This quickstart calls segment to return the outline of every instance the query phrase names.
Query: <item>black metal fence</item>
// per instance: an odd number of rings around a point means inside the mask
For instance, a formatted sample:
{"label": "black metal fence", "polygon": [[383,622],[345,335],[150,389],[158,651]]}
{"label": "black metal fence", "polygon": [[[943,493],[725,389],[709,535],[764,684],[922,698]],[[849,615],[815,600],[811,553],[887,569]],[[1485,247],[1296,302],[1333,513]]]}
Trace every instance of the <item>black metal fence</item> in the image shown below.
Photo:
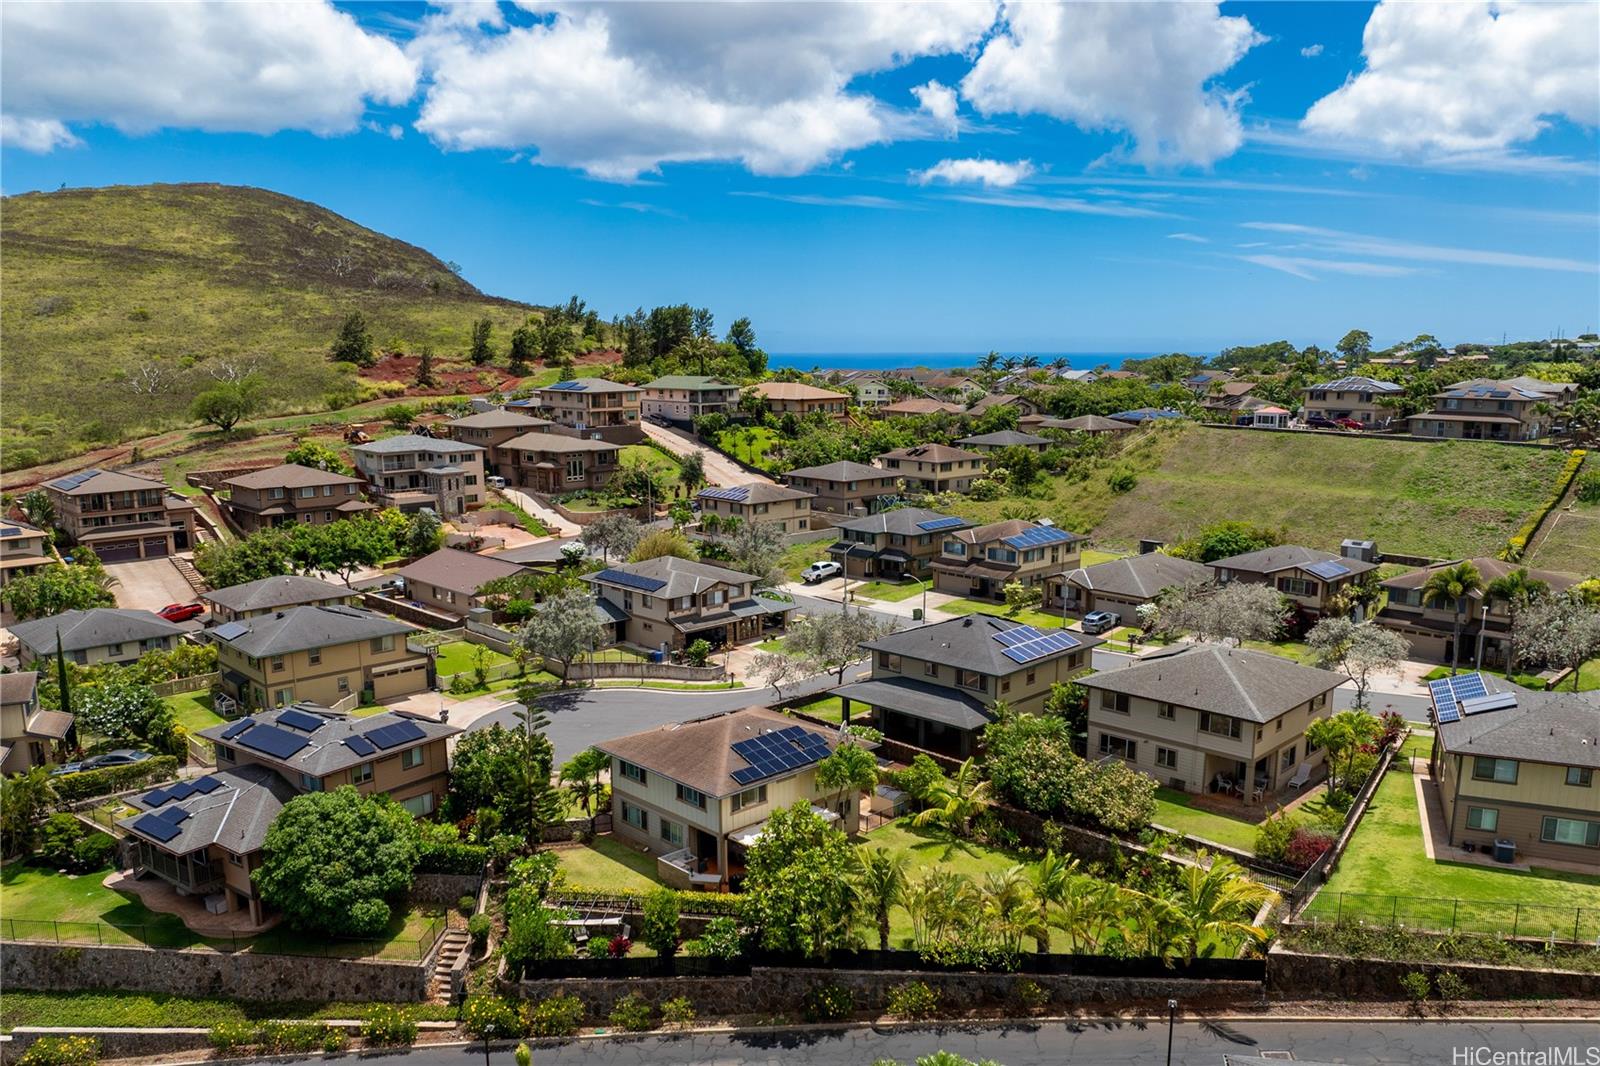
{"label": "black metal fence", "polygon": [[1507,901],[1491,901],[1358,893],[1323,893],[1300,916],[1299,925],[1358,926],[1401,929],[1427,933],[1463,933],[1544,939],[1562,942],[1594,943],[1600,939],[1600,907],[1577,907]]}
{"label": "black metal fence", "polygon": [[447,927],[447,920],[443,913],[430,916],[419,935],[377,939],[344,938],[276,929],[257,934],[202,935],[191,931],[175,918],[171,923],[120,924],[0,917],[0,941],[56,944],[64,946],[116,946],[232,953],[243,951],[265,954],[405,961],[424,960]]}

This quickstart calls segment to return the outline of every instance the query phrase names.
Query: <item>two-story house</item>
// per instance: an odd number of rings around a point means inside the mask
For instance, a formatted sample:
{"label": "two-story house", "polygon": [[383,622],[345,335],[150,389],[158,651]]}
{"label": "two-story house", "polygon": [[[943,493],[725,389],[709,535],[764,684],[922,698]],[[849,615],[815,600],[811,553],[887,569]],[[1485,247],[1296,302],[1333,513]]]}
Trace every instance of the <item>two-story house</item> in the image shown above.
{"label": "two-story house", "polygon": [[170,492],[161,480],[121,472],[92,469],[48,481],[42,487],[54,506],[56,529],[73,543],[90,546],[105,563],[169,556],[194,546],[194,502]]}
{"label": "two-story house", "polygon": [[854,835],[858,827],[859,797],[818,786],[815,767],[841,742],[837,732],[803,724],[765,708],[754,707],[656,728],[598,743],[598,749],[611,757],[613,835],[656,856],[658,873],[664,884],[681,889],[726,891],[742,877],[747,849],[755,843],[773,813],[802,801],[841,830]]}
{"label": "two-story house", "polygon": [[859,377],[847,381],[848,385],[854,390],[857,404],[863,407],[875,408],[889,403],[893,397],[892,389],[880,378],[866,377]]}
{"label": "two-story house", "polygon": [[1306,389],[1303,413],[1306,418],[1316,416],[1332,420],[1352,419],[1370,427],[1386,425],[1394,416],[1394,411],[1379,402],[1381,398],[1402,395],[1405,389],[1398,384],[1362,376],[1350,376],[1313,385]]}
{"label": "two-story house", "polygon": [[957,445],[975,452],[990,453],[1013,447],[1018,447],[1037,452],[1042,452],[1054,446],[1056,442],[1036,434],[1026,433],[1014,430],[1005,430],[962,438],[956,441]]}
{"label": "two-story house", "polygon": [[48,536],[44,531],[26,523],[7,519],[0,519],[0,588],[13,579],[31,574],[41,567],[53,561],[48,545]]}
{"label": "two-story house", "polygon": [[264,528],[302,523],[325,524],[375,509],[360,494],[364,479],[297,464],[281,464],[227,479],[222,484],[230,493],[224,506],[227,517],[246,535]]}
{"label": "two-story house", "polygon": [[928,579],[932,560],[938,555],[944,538],[957,531],[972,527],[970,521],[922,508],[897,508],[876,514],[836,522],[835,527],[839,540],[828,548],[829,554],[842,564],[849,578],[899,580],[909,577]]}
{"label": "two-story house", "polygon": [[708,516],[715,515],[720,523],[732,518],[747,523],[775,525],[785,534],[805,533],[811,531],[812,494],[798,489],[762,482],[753,482],[742,485],[703,488],[696,495],[703,526]]}
{"label": "two-story house", "polygon": [[637,387],[599,378],[581,378],[558,382],[535,391],[533,398],[541,415],[562,426],[626,443],[623,438],[637,439],[642,390]]}
{"label": "two-story house", "polygon": [[1217,584],[1227,584],[1234,581],[1267,584],[1289,599],[1295,606],[1312,618],[1335,612],[1334,599],[1347,588],[1377,569],[1378,564],[1297,545],[1280,545],[1212,561],[1209,565]]}
{"label": "two-story house", "polygon": [[900,477],[905,492],[915,494],[932,494],[948,492],[966,493],[975,479],[982,476],[985,460],[981,453],[941,444],[929,444],[896,449],[880,454],[876,460],[884,469]]}
{"label": "two-story house", "polygon": [[1443,812],[1443,825],[1449,845],[1488,852],[1495,844],[1512,844],[1516,862],[1558,860],[1600,873],[1600,746],[1596,741],[1600,712],[1600,694],[1528,690],[1492,675],[1474,673],[1430,682],[1435,737],[1430,757],[1430,786],[1436,788]]}
{"label": "two-story house", "polygon": [[774,382],[762,382],[753,387],[753,392],[764,401],[769,411],[777,415],[792,414],[798,417],[819,413],[837,420],[846,418],[851,397],[846,394],[797,382]]}
{"label": "two-story house", "polygon": [[358,604],[361,594],[351,588],[300,575],[280,575],[202,593],[200,599],[210,611],[210,622],[212,626],[304,605]]}
{"label": "two-story house", "polygon": [[1045,584],[1047,580],[1079,565],[1081,544],[1088,538],[1056,526],[1014,519],[956,531],[943,537],[939,555],[932,563],[936,591],[1004,603],[1006,585],[1016,581],[1027,587]]}
{"label": "two-story house", "polygon": [[39,708],[37,696],[37,671],[0,673],[0,774],[9,775],[25,772],[37,766],[48,766],[56,763],[58,749],[73,733],[75,716],[71,713]]}
{"label": "two-story house", "polygon": [[407,597],[439,613],[464,619],[473,608],[484,606],[479,590],[492,581],[528,573],[529,567],[500,558],[444,546],[397,571],[396,576],[405,580]]}
{"label": "two-story house", "polygon": [[782,475],[784,482],[792,488],[809,493],[814,497],[812,505],[814,511],[823,514],[846,516],[865,514],[878,510],[885,499],[896,495],[898,477],[880,468],[850,461],[838,461],[826,465],[793,469]]}
{"label": "two-story house", "polygon": [[410,513],[429,507],[443,517],[462,514],[472,505],[480,504],[485,498],[484,468],[486,449],[479,445],[406,434],[354,446],[352,452],[358,472],[369,482],[369,492],[379,504]]}
{"label": "two-story house", "polygon": [[832,694],[841,698],[846,719],[854,702],[870,707],[872,723],[887,738],[958,759],[978,753],[983,728],[994,719],[993,705],[999,700],[1018,712],[1041,713],[1054,683],[1076,679],[1091,667],[1091,652],[1101,639],[1068,630],[1043,630],[994,616],[975,614],[932,625],[903,630],[862,645],[873,657],[870,678],[833,689]]}
{"label": "two-story house", "polygon": [[53,658],[59,648],[67,659],[80,665],[107,663],[126,664],[134,662],[150,651],[171,651],[185,634],[200,630],[199,622],[172,623],[151,612],[137,609],[93,608],[68,610],[57,615],[14,623],[9,627],[21,646],[20,660],[25,664],[40,659]]}
{"label": "two-story house", "polygon": [[758,577],[712,564],[665,556],[635,563],[619,564],[583,577],[594,586],[597,598],[628,617],[617,623],[617,639],[646,648],[680,649],[703,638],[716,648],[759,640],[784,627],[795,603],[757,594]]}
{"label": "two-story house", "polygon": [[1304,785],[1320,772],[1325,755],[1304,736],[1311,723],[1332,714],[1332,692],[1345,679],[1340,674],[1303,666],[1278,655],[1204,643],[1187,643],[1160,649],[1120,668],[1098,672],[1078,680],[1088,691],[1088,753],[1091,758],[1116,757],[1175,791],[1227,793],[1254,804],[1283,793],[1293,783]]}
{"label": "two-story house", "polygon": [[217,768],[212,772],[123,798],[137,812],[116,822],[129,839],[135,877],[157,877],[175,886],[180,896],[198,898],[211,913],[247,912],[251,926],[263,927],[271,916],[250,875],[261,865],[265,835],[285,804],[301,794],[350,786],[365,794],[386,794],[417,817],[431,813],[445,795],[447,784],[447,739],[462,730],[441,723],[389,713],[363,718],[337,714],[311,703],[259,714],[198,732],[216,748]]}
{"label": "two-story house", "polygon": [[620,446],[605,440],[543,432],[529,432],[509,439],[496,447],[494,465],[509,484],[547,495],[605,488],[619,465]]}
{"label": "two-story house", "polygon": [[967,412],[975,416],[980,415],[996,407],[1007,406],[1016,408],[1019,418],[1039,416],[1045,412],[1037,401],[1029,397],[1014,393],[998,392],[984,395],[971,404]]}
{"label": "two-story house", "polygon": [[1166,588],[1199,584],[1212,580],[1211,570],[1204,565],[1160,552],[1150,552],[1071,570],[1049,579],[1046,603],[1079,617],[1098,610],[1115,615],[1123,625],[1139,625],[1138,606],[1152,602]]}
{"label": "two-story house", "polygon": [[243,708],[266,709],[307,701],[329,706],[366,697],[379,704],[432,687],[432,661],[425,651],[410,649],[407,639],[416,629],[392,618],[348,606],[301,606],[225,623],[206,632],[218,647],[218,665],[223,691]]}
{"label": "two-story house", "polygon": [[[1409,658],[1444,663],[1455,660],[1453,644],[1458,613],[1462,623],[1459,662],[1476,662],[1480,646],[1484,661],[1478,665],[1504,668],[1511,635],[1511,611],[1505,600],[1487,595],[1486,587],[1516,570],[1526,569],[1519,564],[1488,557],[1443,562],[1402,574],[1379,583],[1387,594],[1385,605],[1374,618],[1377,623],[1395,630],[1411,643]],[[1446,600],[1423,601],[1423,590],[1434,573],[1468,561],[1479,571],[1484,588],[1476,591],[1459,603]],[[1584,579],[1579,575],[1552,571],[1528,569],[1529,580],[1543,581],[1552,593],[1561,594]]]}
{"label": "two-story house", "polygon": [[875,408],[874,413],[886,417],[916,417],[935,414],[964,415],[966,411],[960,404],[928,397],[908,397],[885,403]]}
{"label": "two-story house", "polygon": [[548,431],[556,424],[520,410],[494,409],[476,413],[444,423],[444,428],[452,440],[475,445],[486,449],[485,458],[487,473],[511,479],[511,475],[501,467],[506,457],[497,450],[508,441],[527,433]]}
{"label": "two-story house", "polygon": [[1473,379],[1455,384],[1433,395],[1433,410],[1409,416],[1409,432],[1415,436],[1477,440],[1520,441],[1533,440],[1549,435],[1564,401],[1563,385],[1551,382],[1548,389],[1540,387],[1535,379],[1519,378],[1523,384],[1491,379]]}
{"label": "two-story house", "polygon": [[642,387],[641,412],[645,418],[657,418],[681,424],[691,423],[695,418],[711,413],[730,414],[737,410],[740,397],[740,386],[714,377],[691,375],[665,375],[648,382]]}

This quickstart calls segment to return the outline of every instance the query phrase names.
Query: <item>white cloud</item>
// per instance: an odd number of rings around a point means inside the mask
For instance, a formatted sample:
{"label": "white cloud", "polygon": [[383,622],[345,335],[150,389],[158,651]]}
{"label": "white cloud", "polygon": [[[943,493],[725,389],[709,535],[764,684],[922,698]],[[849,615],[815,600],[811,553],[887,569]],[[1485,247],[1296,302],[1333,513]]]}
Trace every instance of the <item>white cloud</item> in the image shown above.
{"label": "white cloud", "polygon": [[1301,124],[1307,132],[1331,138],[1373,143],[1397,151],[1451,154],[1500,153],[1512,145],[1534,139],[1555,115],[1591,127],[1600,120],[1600,6],[1587,3],[1383,3],[1373,10],[1362,38],[1366,69],[1311,107]]}
{"label": "white cloud", "polygon": [[1178,240],[1193,243],[1205,244],[1210,243],[1210,239],[1196,234],[1185,232],[1177,232],[1166,235],[1168,239]]}
{"label": "white cloud", "polygon": [[961,159],[945,159],[924,170],[911,172],[911,182],[921,185],[937,183],[952,184],[978,184],[994,188],[1009,188],[1028,178],[1036,171],[1030,160],[1010,162],[972,158]]}
{"label": "white cloud", "polygon": [[391,40],[364,31],[351,16],[325,2],[249,3],[9,3],[0,7],[0,91],[6,118],[5,140],[42,151],[69,142],[68,123],[106,123],[133,134],[165,127],[264,133],[297,128],[328,136],[357,129],[369,101],[400,105],[412,96],[417,66]]}
{"label": "white cloud", "polygon": [[1307,58],[1314,58],[1323,54],[1324,50],[1324,46],[1318,42],[1313,44],[1300,49],[1301,56]]}
{"label": "white cloud", "polygon": [[1392,265],[1353,261],[1329,260],[1305,257],[1288,257],[1266,254],[1237,257],[1243,260],[1307,280],[1316,281],[1319,273],[1336,273],[1348,275],[1372,277],[1396,277],[1413,275],[1419,272],[1414,268]]}
{"label": "white cloud", "polygon": [[912,205],[900,201],[878,196],[859,194],[837,195],[815,194],[782,194],[764,191],[735,191],[731,195],[749,198],[763,199],[808,206],[866,208],[892,210],[915,209]]}
{"label": "white cloud", "polygon": [[1264,40],[1244,17],[1222,17],[1215,3],[1088,3],[1007,5],[1001,30],[986,43],[974,67],[961,82],[961,92],[983,115],[1042,113],[1090,130],[1124,131],[1132,138],[1131,159],[1146,164],[1209,164],[1234,152],[1244,140],[1237,111],[1241,97],[1211,86],[1212,79],[1231,68],[1250,48]]}
{"label": "white cloud", "polygon": [[955,194],[948,197],[951,201],[983,205],[1038,210],[1056,213],[1068,213],[1118,217],[1155,218],[1172,218],[1170,214],[1141,206],[1111,202],[1090,201],[1076,198],[996,192],[992,193]]}
{"label": "white cloud", "polygon": [[1243,228],[1298,237],[1307,246],[1343,254],[1367,255],[1382,258],[1583,273],[1600,273],[1600,264],[1591,261],[1488,250],[1431,245],[1291,223],[1245,222]]}
{"label": "white cloud", "polygon": [[597,177],[629,181],[668,162],[737,161],[759,174],[797,174],[835,158],[842,152],[912,131],[914,116],[847,87],[859,76],[900,66],[916,57],[963,52],[993,25],[995,5],[987,1],[944,4],[665,3],[537,5],[550,18],[502,30],[430,20],[410,48],[430,68],[431,82],[416,126],[446,149],[537,148],[536,163],[579,168]]}
{"label": "white cloud", "polygon": [[21,118],[7,114],[0,114],[0,144],[9,145],[37,153],[47,153],[58,147],[74,147],[82,143],[61,121],[52,119]]}
{"label": "white cloud", "polygon": [[957,117],[958,99],[955,90],[936,80],[931,80],[927,83],[912,88],[911,92],[917,99],[922,110],[946,133],[953,134],[959,129],[959,121]]}

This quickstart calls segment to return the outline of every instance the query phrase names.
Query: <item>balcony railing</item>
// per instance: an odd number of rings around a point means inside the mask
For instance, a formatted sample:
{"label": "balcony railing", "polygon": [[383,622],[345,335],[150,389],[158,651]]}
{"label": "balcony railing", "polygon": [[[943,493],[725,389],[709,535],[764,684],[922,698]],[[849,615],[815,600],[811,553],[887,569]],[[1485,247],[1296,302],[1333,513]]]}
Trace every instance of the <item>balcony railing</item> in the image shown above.
{"label": "balcony railing", "polygon": [[717,885],[721,882],[720,874],[713,872],[703,872],[701,868],[704,864],[689,848],[683,848],[676,851],[658,856],[658,863],[667,865],[687,876],[691,884]]}

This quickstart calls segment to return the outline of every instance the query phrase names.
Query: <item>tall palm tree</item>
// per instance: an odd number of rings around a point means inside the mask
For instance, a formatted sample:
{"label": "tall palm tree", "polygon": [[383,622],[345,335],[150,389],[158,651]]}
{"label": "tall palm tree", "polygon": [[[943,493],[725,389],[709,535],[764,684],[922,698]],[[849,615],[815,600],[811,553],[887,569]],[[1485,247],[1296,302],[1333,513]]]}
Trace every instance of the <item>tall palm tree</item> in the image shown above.
{"label": "tall palm tree", "polygon": [[1070,360],[1064,356],[1059,356],[1052,360],[1050,364],[1051,369],[1058,373],[1064,372],[1070,368]]}
{"label": "tall palm tree", "polygon": [[1517,662],[1515,639],[1517,618],[1520,611],[1530,603],[1549,592],[1549,585],[1540,579],[1532,578],[1526,567],[1521,567],[1489,583],[1486,590],[1488,596],[1502,600],[1506,603],[1510,623],[1506,667],[1507,676],[1514,672]]}
{"label": "tall palm tree", "polygon": [[[1266,940],[1267,932],[1249,921],[1274,892],[1269,887],[1244,876],[1237,864],[1226,858],[1218,858],[1203,870],[1199,865],[1185,867],[1179,876],[1177,885],[1167,900],[1177,933],[1176,944],[1191,962],[1196,956],[1208,956],[1238,937],[1246,937],[1260,942]],[[1202,851],[1200,863],[1206,859]]]}
{"label": "tall palm tree", "polygon": [[991,374],[995,371],[1000,362],[1000,355],[995,351],[991,350],[977,362],[978,369],[983,373]]}
{"label": "tall palm tree", "polygon": [[610,757],[597,749],[591,748],[575,755],[560,767],[559,780],[568,787],[569,793],[579,800],[581,808],[590,820],[590,831],[594,829],[594,820],[598,812],[598,802],[603,793],[604,787],[600,780],[601,774],[610,768]]}
{"label": "tall palm tree", "polygon": [[877,761],[863,748],[853,743],[843,743],[817,764],[816,781],[821,788],[837,790],[838,794],[835,807],[840,806],[846,793],[852,791],[859,793],[873,790],[878,785]]}
{"label": "tall palm tree", "polygon": [[1020,952],[1023,938],[1031,938],[1042,951],[1049,940],[1048,926],[1041,916],[1039,906],[1023,868],[1019,865],[1011,867],[1002,873],[990,872],[985,876],[980,913],[987,930],[1005,952]]}
{"label": "tall palm tree", "polygon": [[1044,923],[1044,938],[1039,946],[1042,952],[1049,953],[1051,949],[1051,939],[1049,928],[1051,904],[1061,905],[1071,891],[1073,879],[1079,874],[1079,860],[1075,857],[1060,857],[1052,850],[1048,850],[1033,870],[1034,894],[1038,902],[1041,918]]}
{"label": "tall palm tree", "polygon": [[974,758],[968,758],[957,771],[954,777],[945,779],[936,785],[930,798],[930,806],[916,815],[913,823],[918,826],[937,825],[950,837],[946,857],[954,850],[956,842],[969,834],[971,820],[987,805],[990,786],[981,776]]}
{"label": "tall palm tree", "polygon": [[1472,562],[1462,562],[1441,569],[1433,573],[1422,588],[1422,604],[1427,607],[1436,603],[1449,603],[1453,616],[1453,632],[1451,674],[1456,674],[1458,670],[1461,634],[1468,598],[1483,590],[1482,576]]}
{"label": "tall palm tree", "polygon": [[874,916],[877,926],[880,952],[889,949],[890,916],[892,908],[904,902],[907,882],[908,857],[903,853],[891,853],[883,848],[863,848],[856,851],[858,894]]}
{"label": "tall palm tree", "polygon": [[952,931],[961,927],[963,917],[975,906],[976,890],[969,879],[945,867],[935,867],[917,881],[909,883],[903,891],[903,902],[912,919],[914,941],[919,948],[939,943]]}
{"label": "tall palm tree", "polygon": [[1020,361],[1019,366],[1026,371],[1040,367],[1040,360],[1038,356],[1034,355],[1026,355]]}

